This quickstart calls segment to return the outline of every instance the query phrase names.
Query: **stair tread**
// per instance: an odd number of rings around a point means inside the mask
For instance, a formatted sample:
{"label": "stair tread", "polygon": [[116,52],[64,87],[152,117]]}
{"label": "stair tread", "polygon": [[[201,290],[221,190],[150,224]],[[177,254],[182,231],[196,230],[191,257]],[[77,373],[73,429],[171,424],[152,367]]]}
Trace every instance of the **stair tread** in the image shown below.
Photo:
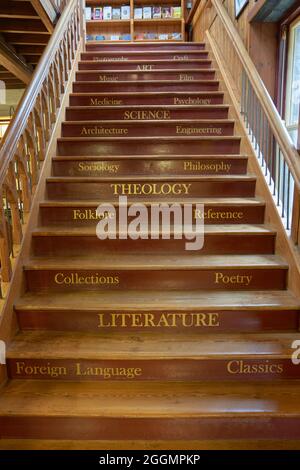
{"label": "stair tread", "polygon": [[[184,201],[180,200],[176,201],[176,199],[170,199],[165,198],[163,202],[168,204],[181,203],[201,203],[218,206],[223,204],[226,205],[234,205],[238,207],[247,205],[260,206],[265,206],[265,202],[258,198],[230,198],[232,197],[224,198],[198,198],[185,198]],[[47,200],[40,203],[40,207],[88,207],[92,206],[97,207],[99,206],[99,201],[93,200],[51,200]],[[162,201],[158,199],[137,198],[139,202],[145,204],[152,204],[159,203]],[[107,200],[108,203],[112,203],[118,206],[118,202],[114,200]]]}
{"label": "stair tread", "polygon": [[[238,234],[242,235],[253,234],[263,235],[272,234],[276,234],[276,231],[267,226],[258,224],[257,225],[251,224],[225,224],[209,225],[204,225],[204,230],[206,234],[218,234],[222,233],[227,234]],[[97,222],[96,220],[94,226],[71,227],[62,227],[61,225],[43,226],[33,230],[33,236],[66,236],[70,235],[75,236],[96,236],[95,227]],[[182,233],[182,227],[174,226],[172,232]],[[154,233],[159,232],[161,235],[164,231],[161,229],[153,231]],[[165,232],[170,232],[167,228]],[[144,233],[142,229],[140,232]],[[120,233],[123,230],[119,230]],[[148,234],[148,231],[144,232]]]}
{"label": "stair tread", "polygon": [[[85,142],[92,141],[110,141],[114,142],[116,141],[129,142],[131,141],[136,142],[159,141],[172,141],[179,142],[186,141],[188,142],[205,140],[220,141],[230,141],[234,140],[239,141],[243,138],[237,135],[235,136],[201,136],[197,137],[193,136],[183,136],[185,137],[178,136],[158,136],[150,137],[146,136],[140,137],[141,136],[131,137],[62,137],[58,139],[58,142],[81,141]],[[173,156],[170,153],[169,156]]]}
{"label": "stair tread", "polygon": [[0,394],[0,416],[25,416],[32,417],[36,416],[113,417],[189,417],[222,415],[231,416],[252,415],[291,416],[300,414],[300,405],[299,398],[300,384],[283,382],[274,385],[262,383],[249,384],[240,384],[236,383],[233,390],[232,384],[222,383],[215,384],[207,383],[202,384],[188,383],[140,383],[136,382],[126,383],[85,382],[79,383],[21,380],[12,380]]}
{"label": "stair tread", "polygon": [[[230,105],[218,104],[220,105],[215,104],[207,105],[154,105],[130,105],[122,104],[124,105],[98,106],[90,106],[86,105],[82,106],[68,106],[66,110],[82,110],[82,108],[93,110],[104,110],[111,109],[115,110],[127,108],[130,108],[130,110],[139,110],[152,109],[159,110],[157,109],[172,110],[184,110],[188,109],[194,110],[198,108],[205,109],[228,109]],[[208,119],[201,119],[207,123]],[[234,119],[230,121],[235,122]]]}
{"label": "stair tread", "polygon": [[[74,81],[73,85],[74,84],[78,85],[87,84],[99,84],[97,85],[106,84],[104,85],[111,84],[115,84],[119,85],[128,84],[142,85],[149,84],[155,84],[158,88],[159,84],[162,84],[179,84],[177,83],[185,84],[190,83],[195,84],[220,84],[219,80],[213,79],[198,79],[190,81],[180,81],[180,83],[178,79],[161,79],[157,80],[143,80],[139,81],[131,80],[104,81],[89,80],[79,81]],[[88,72],[90,73],[92,72],[95,73],[100,72],[93,70]],[[130,70],[129,73],[135,73],[135,71]],[[213,70],[209,69],[209,73]],[[146,71],[142,73],[147,73]],[[83,73],[84,71],[79,72]],[[107,71],[103,71],[103,73],[105,72]],[[209,91],[206,92],[209,93]]]}
{"label": "stair tread", "polygon": [[108,181],[106,182],[127,181],[131,182],[146,181],[154,182],[165,181],[184,181],[182,182],[191,181],[223,181],[232,180],[243,181],[256,180],[256,176],[248,174],[246,175],[178,175],[171,176],[157,175],[136,175],[133,177],[127,176],[113,176],[115,177],[105,175],[100,177],[78,177],[60,176],[62,177],[54,176],[48,177],[46,181],[59,183],[62,182],[101,182]]}
{"label": "stair tread", "polygon": [[[192,59],[186,58],[188,59],[183,59],[179,61],[172,59],[153,59],[149,60],[139,59],[130,59],[126,60],[122,59],[110,61],[104,61],[103,63],[108,64],[118,64],[122,63],[123,64],[132,63],[136,63],[138,64],[147,62],[147,65],[149,62],[154,63],[164,63],[166,62],[174,64],[181,63],[188,63],[192,62],[203,63],[207,63],[211,64],[212,63],[212,59]],[[97,62],[93,60],[81,59],[78,64],[94,63],[92,64],[98,63],[102,64],[102,61]]]}
{"label": "stair tread", "polygon": [[152,254],[143,254],[137,253],[134,257],[130,254],[109,253],[99,252],[99,255],[89,255],[74,257],[45,257],[41,258],[37,257],[33,258],[23,267],[28,270],[50,269],[106,269],[133,270],[137,269],[150,270],[156,269],[165,270],[188,269],[188,270],[199,269],[210,269],[217,267],[223,270],[241,267],[272,269],[277,268],[287,269],[288,265],[282,258],[276,255],[199,255],[193,254],[193,256],[188,255]]}
{"label": "stair tread", "polygon": [[248,158],[248,156],[242,154],[234,155],[236,154],[228,155],[178,155],[174,154],[166,155],[157,155],[121,155],[89,156],[80,156],[76,155],[70,156],[54,156],[53,159],[55,161],[70,161],[74,160],[87,161],[97,160],[95,161],[118,160],[120,159],[125,160],[129,159],[138,160],[145,160],[150,159],[157,160],[162,161],[160,160],[177,159],[188,160],[207,159],[211,160],[216,159],[231,159]]}
{"label": "stair tread", "polygon": [[[198,91],[160,91],[159,96],[195,96],[205,96],[209,95],[218,96],[224,96],[224,92],[220,91]],[[136,92],[113,91],[108,93],[100,92],[92,92],[92,96],[106,97],[113,96],[127,96],[127,95],[136,97]],[[91,92],[70,92],[70,97],[76,97],[80,96],[91,97]],[[152,96],[157,97],[158,95],[157,92],[145,91],[140,91],[138,96]]]}
{"label": "stair tread", "polygon": [[150,332],[134,333],[113,332],[101,333],[42,331],[27,331],[17,334],[7,350],[7,359],[15,358],[22,359],[28,358],[45,359],[72,359],[127,360],[164,359],[224,359],[234,357],[241,359],[252,357],[256,359],[270,358],[291,358],[291,354],[294,350],[290,347],[294,341],[300,338],[300,333],[293,332],[289,333],[247,333],[231,334],[225,333],[207,334],[200,339],[193,334],[167,335]]}
{"label": "stair tread", "polygon": [[268,311],[270,308],[274,310],[283,308],[292,310],[296,309],[300,309],[300,301],[290,291],[241,291],[235,292],[218,291],[214,292],[206,291],[138,291],[119,291],[118,293],[110,291],[105,291],[57,292],[54,296],[47,292],[27,293],[16,302],[16,310],[30,310],[34,309],[53,310],[59,309],[68,310],[83,310],[79,305],[84,305],[84,310],[95,310],[99,311],[99,305],[101,305],[101,310],[112,310],[116,309],[127,310],[138,310],[142,309],[161,310],[179,310],[190,311],[195,309],[208,310],[219,308],[223,310],[239,309],[246,310],[256,309]]}
{"label": "stair tread", "polygon": [[[150,73],[148,74],[155,73],[161,74],[168,72],[184,73],[185,72],[196,72],[207,73],[216,72],[216,68],[206,68],[202,69],[196,68],[186,69],[177,69],[174,61],[175,68],[171,68],[148,70],[140,70],[124,69],[120,69],[112,68],[104,70],[98,70],[92,69],[86,70],[82,70],[78,69],[76,73],[81,74],[87,74],[96,72],[96,73],[100,72],[105,73],[117,73],[121,74],[124,73],[145,74]],[[105,62],[108,63],[113,67],[114,62]],[[127,60],[122,63],[127,63]],[[99,63],[98,61],[94,63]]]}
{"label": "stair tread", "polygon": [[100,123],[104,122],[106,124],[122,124],[126,123],[126,125],[149,125],[153,124],[166,125],[178,123],[191,124],[205,124],[209,125],[218,124],[234,124],[236,120],[228,119],[175,119],[161,120],[157,119],[147,120],[125,120],[120,119],[108,120],[109,121],[99,119],[95,120],[87,120],[67,120],[63,122],[63,125],[90,125],[88,124],[94,125],[98,122]]}

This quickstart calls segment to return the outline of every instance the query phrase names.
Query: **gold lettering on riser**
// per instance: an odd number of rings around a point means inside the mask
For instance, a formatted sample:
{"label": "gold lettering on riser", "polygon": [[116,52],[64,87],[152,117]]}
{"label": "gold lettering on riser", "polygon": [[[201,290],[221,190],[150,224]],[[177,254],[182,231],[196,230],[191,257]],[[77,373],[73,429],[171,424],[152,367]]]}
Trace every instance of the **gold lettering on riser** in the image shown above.
{"label": "gold lettering on riser", "polygon": [[117,174],[119,170],[120,166],[119,164],[112,164],[104,162],[90,162],[88,163],[84,162],[80,162],[78,165],[78,170],[81,172],[91,172],[89,171],[95,172],[108,173],[113,174]]}
{"label": "gold lettering on riser", "polygon": [[101,136],[106,135],[110,136],[121,135],[127,135],[128,133],[128,129],[126,128],[107,128],[95,126],[91,128],[83,127],[80,134],[82,136]]}
{"label": "gold lettering on riser", "polygon": [[174,57],[173,55],[173,60],[179,60],[177,61],[184,60],[188,60],[188,56],[187,55],[183,55],[179,56],[180,55],[175,55]]}
{"label": "gold lettering on riser", "polygon": [[97,220],[108,219],[112,219],[116,218],[114,213],[105,211],[102,215],[98,215],[96,209],[73,209],[72,214],[73,212],[73,220],[77,221],[80,220]]}
{"label": "gold lettering on riser", "polygon": [[190,97],[186,98],[180,98],[174,97],[174,105],[210,105],[212,101],[210,98],[199,98],[201,97],[193,98]]}
{"label": "gold lettering on riser", "polygon": [[54,280],[57,285],[66,285],[64,286],[73,285],[94,285],[119,286],[120,282],[119,276],[114,276],[102,275],[101,273],[87,274],[83,275],[76,273],[65,274],[61,272],[59,272],[54,275]]}
{"label": "gold lettering on riser", "polygon": [[124,114],[124,120],[167,120],[171,118],[171,116],[170,111],[166,110],[134,110],[132,111],[125,111]]}
{"label": "gold lettering on riser", "polygon": [[192,81],[194,80],[194,76],[192,75],[184,74],[180,74],[179,76],[179,80],[182,81]]}
{"label": "gold lettering on riser", "polygon": [[163,313],[157,316],[150,313],[113,313],[109,314],[109,319],[106,318],[107,314],[101,313],[98,316],[98,328],[115,328],[119,327],[124,328],[175,328],[183,327],[185,328],[194,327],[198,328],[205,327],[219,327],[220,325],[218,313]]}
{"label": "gold lettering on riser", "polygon": [[16,375],[23,376],[38,376],[40,375],[54,378],[67,375],[67,368],[60,366],[52,366],[51,363],[47,363],[47,365],[29,365],[21,361],[16,361]]}
{"label": "gold lettering on riser", "polygon": [[204,135],[218,135],[216,136],[222,135],[222,128],[218,128],[210,127],[204,128],[176,126],[176,134],[185,135],[193,135],[197,134]]}
{"label": "gold lettering on riser", "polygon": [[118,99],[108,98],[105,97],[101,99],[99,98],[90,98],[90,105],[93,106],[115,106],[122,105],[123,101],[123,100]]}
{"label": "gold lettering on riser", "polygon": [[243,360],[232,360],[227,363],[227,369],[228,373],[232,375],[263,374],[282,374],[284,370],[284,365],[281,363],[271,363],[267,360],[259,362],[254,362],[248,363]]}
{"label": "gold lettering on riser", "polygon": [[120,80],[118,76],[110,75],[100,75],[99,77],[99,81],[103,81],[112,82]]}
{"label": "gold lettering on riser", "polygon": [[112,189],[115,196],[122,195],[171,195],[169,194],[178,195],[188,195],[191,188],[192,183],[146,183],[143,184],[139,183],[114,183],[110,185]]}
{"label": "gold lettering on riser", "polygon": [[137,68],[137,70],[142,71],[149,71],[153,70],[153,65],[149,64],[141,64],[143,65],[138,65]]}
{"label": "gold lettering on riser", "polygon": [[215,284],[230,285],[241,285],[248,286],[252,283],[253,275],[244,275],[238,274],[234,275],[226,274],[222,272],[216,272],[215,275]]}
{"label": "gold lettering on riser", "polygon": [[76,363],[76,376],[92,376],[103,377],[103,379],[122,378],[133,379],[142,375],[142,368],[137,368],[131,367],[133,368],[117,367],[90,367],[84,366],[80,363]]}
{"label": "gold lettering on riser", "polygon": [[243,211],[225,211],[210,209],[202,211],[198,209],[194,209],[194,218],[196,219],[203,220],[201,219],[208,220],[241,220],[245,217]]}
{"label": "gold lettering on riser", "polygon": [[192,171],[199,172],[208,171],[214,173],[218,173],[220,172],[225,173],[229,173],[230,170],[232,165],[228,163],[222,162],[224,161],[216,162],[212,162],[190,161],[184,161],[183,163],[183,167],[184,171]]}

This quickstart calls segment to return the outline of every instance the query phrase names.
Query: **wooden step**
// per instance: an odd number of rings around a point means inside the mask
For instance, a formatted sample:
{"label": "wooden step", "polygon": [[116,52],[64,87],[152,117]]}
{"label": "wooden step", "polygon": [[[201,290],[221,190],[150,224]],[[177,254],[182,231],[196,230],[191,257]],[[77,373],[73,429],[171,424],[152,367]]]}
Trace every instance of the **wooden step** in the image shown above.
{"label": "wooden step", "polygon": [[139,92],[139,95],[133,92],[121,93],[123,92],[108,93],[72,93],[70,95],[70,106],[91,106],[95,107],[106,106],[155,106],[204,106],[219,105],[223,104],[224,96],[223,92],[203,92],[191,91],[188,93],[174,91],[176,92],[160,92],[159,94],[156,92]]}
{"label": "wooden step", "polygon": [[177,155],[199,155],[199,150],[201,150],[201,155],[237,155],[240,151],[240,147],[241,137],[237,136],[208,137],[187,137],[183,136],[169,137],[120,137],[116,134],[114,137],[100,138],[74,138],[59,138],[57,141],[57,156],[79,156],[136,155],[162,155],[166,156]]}
{"label": "wooden step", "polygon": [[162,49],[156,50],[133,50],[131,49],[127,51],[125,50],[121,52],[115,51],[106,51],[104,50],[100,52],[95,51],[85,52],[81,53],[81,61],[94,61],[113,64],[116,62],[135,60],[147,61],[150,60],[169,60],[179,62],[189,60],[208,60],[208,51],[204,49],[202,50],[179,51],[175,49],[163,50]]}
{"label": "wooden step", "polygon": [[24,265],[28,290],[35,292],[48,290],[57,291],[99,290],[111,290],[117,292],[121,290],[219,290],[223,291],[256,290],[278,290],[285,289],[288,266],[279,257],[272,255],[188,255],[144,254],[136,253],[134,257],[130,254],[105,253],[100,250],[99,255],[68,257],[53,257],[35,258]]}
{"label": "wooden step", "polygon": [[117,200],[120,196],[127,196],[129,200],[133,197],[148,197],[150,201],[154,197],[157,199],[164,199],[167,197],[171,199],[198,197],[216,197],[221,194],[224,197],[254,197],[256,180],[254,176],[244,175],[238,176],[233,175],[229,176],[175,176],[168,179],[158,176],[126,178],[117,176],[113,177],[53,177],[47,178],[47,194],[48,198],[53,200],[62,199],[88,200],[95,199],[100,202],[115,199]]}
{"label": "wooden step", "polygon": [[300,379],[300,368],[290,360],[294,350],[291,346],[294,341],[300,339],[300,333],[228,334],[206,334],[201,337],[201,341],[194,335],[188,334],[171,336],[162,334],[158,335],[151,332],[139,334],[113,332],[100,334],[75,332],[24,331],[18,334],[7,350],[7,364],[9,377],[13,379],[46,380],[54,382],[63,381],[147,381],[193,382],[217,382],[221,381],[236,382],[272,381],[288,379]]}
{"label": "wooden step", "polygon": [[[211,450],[257,450],[298,450],[300,447],[300,440],[256,439],[225,440],[220,439],[208,440],[147,440],[105,440],[87,439],[83,440],[75,439],[71,440],[61,439],[0,439],[0,450],[92,450],[96,451],[105,450],[114,450],[118,451],[123,450],[163,450]],[[278,460],[278,453],[276,457]]]}
{"label": "wooden step", "polygon": [[[260,224],[264,223],[265,206],[264,202],[256,199],[239,198],[231,198],[199,199],[196,198],[184,200],[188,203],[192,205],[194,217],[200,220],[204,218],[205,225],[214,224]],[[40,203],[40,222],[42,226],[48,226],[59,225],[69,227],[95,226],[95,223],[99,220],[95,211],[99,205],[99,201],[77,201],[57,200],[55,201],[45,201]],[[148,210],[151,210],[151,204],[158,204],[160,200],[137,199],[131,202],[141,202],[146,206]],[[180,206],[184,206],[181,200],[172,200],[164,199],[164,203],[170,204],[175,203]],[[118,216],[119,205],[112,200],[107,202],[115,205],[116,215]],[[195,204],[204,204],[204,212],[197,208]]]}
{"label": "wooden step", "polygon": [[162,80],[120,81],[89,81],[73,82],[73,93],[90,93],[106,92],[110,94],[117,92],[121,92],[125,93],[130,92],[154,92],[158,93],[169,92],[184,92],[187,94],[190,92],[206,92],[219,91],[219,81],[215,80],[199,80],[185,81],[177,79],[172,80]]}
{"label": "wooden step", "polygon": [[219,292],[183,291],[120,291],[117,296],[112,292],[87,292],[59,292],[54,296],[50,293],[28,293],[19,300],[15,306],[19,324],[22,330],[44,330],[93,332],[97,333],[118,331],[139,332],[167,333],[174,335],[188,332],[196,335],[200,334],[229,332],[238,333],[248,333],[268,331],[297,331],[299,326],[300,302],[288,291]]}
{"label": "wooden step", "polygon": [[105,138],[115,136],[135,137],[178,136],[233,136],[234,130],[234,120],[203,120],[187,119],[185,120],[145,120],[96,121],[83,121],[79,122],[73,121],[67,121],[62,124],[62,137],[96,137]]}
{"label": "wooden step", "polygon": [[78,65],[79,70],[96,70],[100,71],[107,70],[142,70],[147,71],[163,69],[170,69],[187,71],[191,69],[209,69],[212,65],[212,61],[207,59],[189,59],[185,60],[163,59],[149,60],[141,59],[137,60],[133,59],[124,60],[102,61],[88,60],[80,61]]}
{"label": "wooden step", "polygon": [[[137,253],[185,253],[187,239],[184,235],[182,226],[173,226],[169,228],[161,228],[154,230],[139,230],[141,236],[137,241],[130,238],[123,239],[128,233],[118,226],[117,239],[98,240],[96,233],[97,220],[93,226],[65,227],[53,226],[38,228],[32,232],[32,248],[35,256],[69,256],[97,254],[103,252],[131,253],[133,255]],[[263,226],[251,225],[239,225],[208,225],[204,227],[204,246],[195,252],[207,254],[274,254],[276,232]],[[188,239],[193,239],[193,231],[184,232]],[[192,256],[194,252],[188,252]]]}
{"label": "wooden step", "polygon": [[66,110],[66,121],[100,121],[105,120],[116,121],[120,120],[129,121],[133,120],[138,121],[167,120],[165,121],[173,120],[188,119],[193,120],[197,119],[218,120],[223,120],[228,118],[229,106],[224,105],[188,106],[140,106],[87,106],[89,107],[78,106],[68,107]]}
{"label": "wooden step", "polygon": [[88,42],[86,45],[86,49],[88,52],[93,51],[110,53],[114,51],[118,52],[127,51],[133,52],[134,51],[148,52],[149,51],[167,51],[167,52],[171,50],[176,52],[183,51],[201,51],[205,50],[205,43],[187,42],[176,42],[169,42],[165,43],[161,42],[160,43],[154,42],[140,42],[142,43],[134,42],[122,43],[118,42],[114,43],[108,43],[98,42],[92,43]]}
{"label": "wooden step", "polygon": [[[293,439],[300,439],[299,384],[294,381],[283,381],[275,386],[269,383],[235,383],[233,388],[231,383],[176,384],[132,382],[112,383],[97,382],[89,383],[55,382],[45,381],[19,380],[10,382],[0,395],[0,419],[1,439],[26,439],[21,445],[34,439],[34,447],[44,447],[41,443],[46,439],[82,439],[80,446],[97,449],[127,449],[145,440],[141,449],[148,449],[147,442],[151,439],[157,440],[156,445],[148,448],[179,448],[181,438],[191,443],[187,448],[198,449],[193,439],[207,439],[204,449],[220,447],[220,438],[230,440],[226,443],[231,449],[235,449],[233,438],[238,440],[240,446],[248,446],[249,440],[255,440],[254,449],[268,447],[268,439],[278,439],[279,449]],[[59,448],[78,448],[74,441],[68,441],[67,445]],[[159,446],[159,442],[167,440],[171,439],[170,446]],[[89,440],[99,440],[96,446]]]}
{"label": "wooden step", "polygon": [[214,80],[215,76],[215,69],[192,69],[187,71],[177,70],[160,69],[153,71],[134,70],[136,71],[128,70],[116,70],[94,71],[83,70],[76,72],[76,82],[107,82],[120,83],[129,81],[130,82],[154,81],[156,82],[172,80],[180,81],[185,83],[186,82],[202,80]]}
{"label": "wooden step", "polygon": [[113,156],[107,155],[104,160],[91,156],[84,157],[78,156],[60,156],[52,158],[52,174],[55,176],[90,176],[94,177],[101,176],[121,176],[162,175],[166,176],[181,175],[242,175],[247,173],[247,167],[248,157],[241,155],[234,155],[230,156],[224,155],[213,155],[209,157],[198,155],[173,155],[169,158],[152,155]]}

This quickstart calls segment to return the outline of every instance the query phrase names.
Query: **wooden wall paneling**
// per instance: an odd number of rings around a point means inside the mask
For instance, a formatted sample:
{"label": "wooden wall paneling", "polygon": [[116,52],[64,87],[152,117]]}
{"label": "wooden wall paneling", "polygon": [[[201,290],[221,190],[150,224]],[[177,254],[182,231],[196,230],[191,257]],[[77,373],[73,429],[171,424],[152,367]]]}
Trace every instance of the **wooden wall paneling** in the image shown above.
{"label": "wooden wall paneling", "polygon": [[257,196],[265,200],[266,204],[266,223],[275,228],[277,232],[276,252],[284,258],[285,258],[289,265],[288,286],[296,295],[300,296],[300,271],[299,254],[295,248],[284,227],[281,218],[275,205],[268,185],[263,174],[259,163],[253,149],[252,144],[245,125],[240,114],[240,106],[237,99],[236,88],[236,79],[233,79],[228,69],[226,59],[221,55],[211,32],[207,32],[208,46],[208,50],[212,51],[217,61],[212,65],[219,69],[217,72],[217,77],[220,81],[220,88],[225,94],[226,101],[232,104],[229,114],[229,117],[236,120],[236,134],[242,136],[241,148],[241,152],[249,157],[249,172],[257,176],[257,187],[256,192]]}

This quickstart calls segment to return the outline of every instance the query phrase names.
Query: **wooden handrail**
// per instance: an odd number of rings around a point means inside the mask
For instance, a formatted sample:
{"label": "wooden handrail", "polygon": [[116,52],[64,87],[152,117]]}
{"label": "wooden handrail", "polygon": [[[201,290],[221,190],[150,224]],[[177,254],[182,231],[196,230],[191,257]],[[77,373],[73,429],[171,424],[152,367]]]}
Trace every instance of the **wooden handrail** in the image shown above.
{"label": "wooden handrail", "polygon": [[30,211],[32,198],[39,181],[41,165],[46,156],[67,80],[80,43],[83,36],[83,11],[82,0],[70,0],[62,14],[48,45],[45,50],[31,81],[1,142],[0,151],[0,255],[1,267],[1,281],[7,283],[11,280],[12,272],[11,258],[15,256],[15,246],[21,244],[23,236],[24,215]]}
{"label": "wooden handrail", "polygon": [[1,142],[0,151],[0,188],[4,181],[10,160],[14,154],[21,136],[26,126],[28,118],[32,110],[43,83],[49,72],[49,65],[53,59],[57,49],[57,45],[65,33],[66,26],[70,15],[74,8],[78,0],[70,0],[69,4],[64,11],[46,48],[29,84],[12,120],[10,125]]}
{"label": "wooden handrail", "polygon": [[280,146],[295,182],[300,191],[300,168],[299,155],[291,140],[286,128],[283,123],[279,114],[266,88],[250,57],[248,52],[229,15],[224,7],[219,0],[210,0],[215,9],[229,37],[237,55],[240,60],[267,117],[275,138]]}

